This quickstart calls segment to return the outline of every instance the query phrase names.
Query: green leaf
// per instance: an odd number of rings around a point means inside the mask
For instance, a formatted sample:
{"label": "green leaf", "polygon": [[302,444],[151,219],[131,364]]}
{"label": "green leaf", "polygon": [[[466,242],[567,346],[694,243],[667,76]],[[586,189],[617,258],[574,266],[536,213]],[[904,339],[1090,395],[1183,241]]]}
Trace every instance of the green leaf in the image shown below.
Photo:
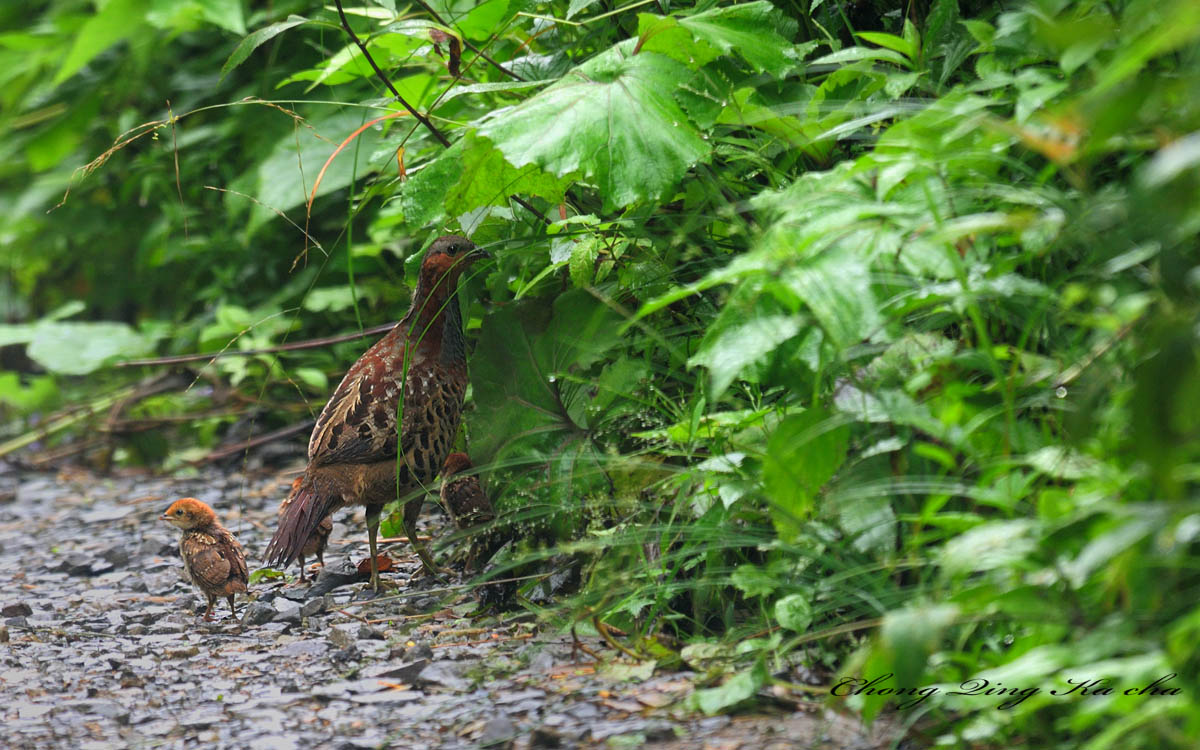
{"label": "green leaf", "polygon": [[201,17],[208,22],[235,34],[242,35],[246,33],[243,9],[241,0],[197,0],[201,11]]}
{"label": "green leaf", "polygon": [[595,274],[595,262],[602,244],[599,238],[591,236],[581,238],[576,242],[572,246],[568,267],[571,280],[576,287],[585,287],[592,285]]}
{"label": "green leaf", "polygon": [[763,480],[771,505],[772,517],[780,534],[788,538],[795,535],[801,522],[811,514],[817,495],[846,459],[849,441],[849,428],[838,418],[832,416],[822,408],[815,407],[783,420],[771,435],[763,461]]}
{"label": "green leaf", "polygon": [[1025,519],[1005,521],[994,521],[977,526],[951,539],[942,549],[941,563],[946,572],[950,575],[986,571],[1007,567],[1028,559],[1036,549],[1036,542],[1033,535],[1037,528],[1035,522]]}
{"label": "green leaf", "polygon": [[115,360],[143,356],[152,352],[153,339],[138,333],[126,324],[114,322],[56,322],[35,326],[33,339],[27,349],[28,356],[49,371],[71,375],[88,374]]}
{"label": "green leaf", "polygon": [[587,61],[551,87],[485,124],[480,132],[494,142],[509,162],[519,168],[532,163],[559,177],[577,173],[597,185],[607,208],[621,208],[637,201],[659,197],[677,184],[689,167],[710,154],[710,146],[698,134],[671,94],[687,76],[686,67],[658,53],[631,54],[634,40],[628,40]]}
{"label": "green leaf", "polygon": [[509,164],[491,142],[473,133],[469,133],[432,161],[415,172],[403,185],[400,196],[401,208],[408,224],[415,227],[431,224],[446,216],[456,217],[485,206],[506,205],[509,195],[539,196],[552,203],[561,202],[565,191],[563,182],[531,163],[519,168]]}
{"label": "green leaf", "polygon": [[596,396],[590,382],[585,384],[563,376],[589,367],[618,341],[616,314],[582,290],[574,290],[558,296],[552,307],[539,299],[504,307],[485,317],[478,344],[471,361],[471,374],[476,410],[468,415],[473,457],[492,461],[519,449],[522,455],[544,451],[563,451],[568,444],[586,435],[588,405]]}
{"label": "green leaf", "polygon": [[[758,70],[782,76],[799,61],[789,41],[779,32],[794,33],[794,23],[785,18],[772,4],[763,0],[718,7],[692,15],[662,17],[649,14],[639,14],[638,36],[642,41],[641,51],[657,51],[695,67],[701,67],[715,57],[715,52],[739,55]],[[672,33],[675,28],[686,31],[697,44],[686,44],[678,33]]]}
{"label": "green leaf", "polygon": [[796,632],[802,633],[808,631],[813,619],[812,608],[808,598],[804,594],[794,593],[781,598],[775,603],[774,610],[775,619],[783,627]]}
{"label": "green leaf", "polygon": [[53,80],[53,85],[58,85],[76,73],[95,57],[113,45],[135,34],[145,25],[143,19],[148,6],[147,0],[111,0],[101,8],[97,14],[86,21],[76,34],[72,45]]}
{"label": "green leaf", "polygon": [[[837,249],[822,253],[814,258],[806,258],[781,277],[781,284],[790,290],[806,305],[833,343],[841,349],[857,344],[877,334],[882,322],[871,289],[870,270],[862,257],[848,249]],[[776,238],[776,248],[781,240]]]}
{"label": "green leaf", "polygon": [[918,49],[906,39],[882,32],[857,32],[857,36],[876,45],[898,52],[910,61],[915,60],[918,54]]}
{"label": "green leaf", "polygon": [[747,597],[752,598],[771,595],[778,587],[780,582],[768,571],[754,564],[746,563],[735,568],[731,575],[731,583]]}
{"label": "green leaf", "polygon": [[717,687],[695,691],[688,699],[689,705],[700,710],[709,715],[714,715],[752,698],[766,681],[767,673],[765,665],[760,661],[751,669],[737,674]]}
{"label": "green leaf", "polygon": [[927,659],[940,644],[943,632],[956,620],[958,609],[950,605],[927,605],[910,609],[888,612],[884,617],[880,632],[880,646],[889,658],[895,677],[895,684],[908,687],[920,685]]}
{"label": "green leaf", "polygon": [[704,366],[709,370],[711,381],[711,398],[716,399],[724,392],[743,369],[800,332],[801,317],[793,315],[772,315],[759,318],[753,318],[740,325],[727,328],[701,346],[700,350],[688,360],[688,366]]}
{"label": "green leaf", "polygon": [[306,18],[292,14],[284,21],[275,23],[251,33],[242,40],[230,55],[221,69],[222,78],[246,60],[255,49],[276,36],[287,30],[308,22]]}

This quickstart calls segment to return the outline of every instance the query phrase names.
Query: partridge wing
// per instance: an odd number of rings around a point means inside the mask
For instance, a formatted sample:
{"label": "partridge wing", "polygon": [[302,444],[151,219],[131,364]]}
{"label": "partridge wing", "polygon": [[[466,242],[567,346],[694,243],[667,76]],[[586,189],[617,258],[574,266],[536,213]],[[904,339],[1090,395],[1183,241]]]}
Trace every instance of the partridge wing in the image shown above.
{"label": "partridge wing", "polygon": [[400,395],[406,369],[412,369],[414,362],[404,363],[405,349],[401,332],[394,330],[368,350],[349,370],[319,416],[310,440],[308,455],[311,467],[342,463],[373,463],[397,456],[397,414],[400,409]]}

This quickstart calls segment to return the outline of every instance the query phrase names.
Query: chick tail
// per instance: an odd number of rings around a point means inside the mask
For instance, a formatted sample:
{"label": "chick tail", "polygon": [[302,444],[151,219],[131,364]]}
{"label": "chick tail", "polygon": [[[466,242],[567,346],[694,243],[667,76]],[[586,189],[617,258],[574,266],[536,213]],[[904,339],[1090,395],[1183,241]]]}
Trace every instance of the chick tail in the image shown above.
{"label": "chick tail", "polygon": [[333,499],[319,494],[310,477],[307,473],[301,482],[294,485],[279,519],[278,526],[268,545],[264,556],[266,564],[271,567],[288,566],[300,556],[310,536],[327,516],[335,509]]}

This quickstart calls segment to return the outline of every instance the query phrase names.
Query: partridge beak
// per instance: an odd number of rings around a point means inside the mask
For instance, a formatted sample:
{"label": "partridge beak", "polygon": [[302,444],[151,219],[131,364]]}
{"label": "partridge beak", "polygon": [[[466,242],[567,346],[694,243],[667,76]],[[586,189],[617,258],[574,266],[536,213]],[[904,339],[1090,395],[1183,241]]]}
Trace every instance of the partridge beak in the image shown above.
{"label": "partridge beak", "polygon": [[492,254],[480,248],[476,247],[470,252],[469,256],[473,261],[484,260],[489,260],[494,257]]}

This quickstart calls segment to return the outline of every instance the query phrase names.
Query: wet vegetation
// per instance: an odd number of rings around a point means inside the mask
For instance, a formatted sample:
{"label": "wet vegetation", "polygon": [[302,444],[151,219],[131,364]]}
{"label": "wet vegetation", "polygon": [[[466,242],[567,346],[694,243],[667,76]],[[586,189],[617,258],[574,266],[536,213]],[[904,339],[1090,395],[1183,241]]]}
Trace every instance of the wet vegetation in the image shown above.
{"label": "wet vegetation", "polygon": [[[496,257],[464,279],[472,383],[458,445],[471,455],[500,514],[495,528],[518,531],[485,576],[530,575],[505,604],[534,611],[548,628],[599,632],[642,663],[692,666],[709,680],[690,700],[703,712],[733,711],[765,695],[829,698],[868,717],[899,710],[925,737],[954,748],[1056,741],[1093,748],[1190,747],[1198,732],[1200,481],[1200,5],[1188,0],[982,2],[841,0],[615,4],[598,0],[378,3],[356,6],[187,0],[55,0],[0,10],[1,244],[0,459],[26,465],[146,466],[185,474],[209,459],[245,460],[280,439],[301,446],[316,412],[368,340],[356,335],[394,321],[406,307],[423,248],[443,232],[465,233]],[[862,686],[882,687],[932,691],[920,700]]]}

